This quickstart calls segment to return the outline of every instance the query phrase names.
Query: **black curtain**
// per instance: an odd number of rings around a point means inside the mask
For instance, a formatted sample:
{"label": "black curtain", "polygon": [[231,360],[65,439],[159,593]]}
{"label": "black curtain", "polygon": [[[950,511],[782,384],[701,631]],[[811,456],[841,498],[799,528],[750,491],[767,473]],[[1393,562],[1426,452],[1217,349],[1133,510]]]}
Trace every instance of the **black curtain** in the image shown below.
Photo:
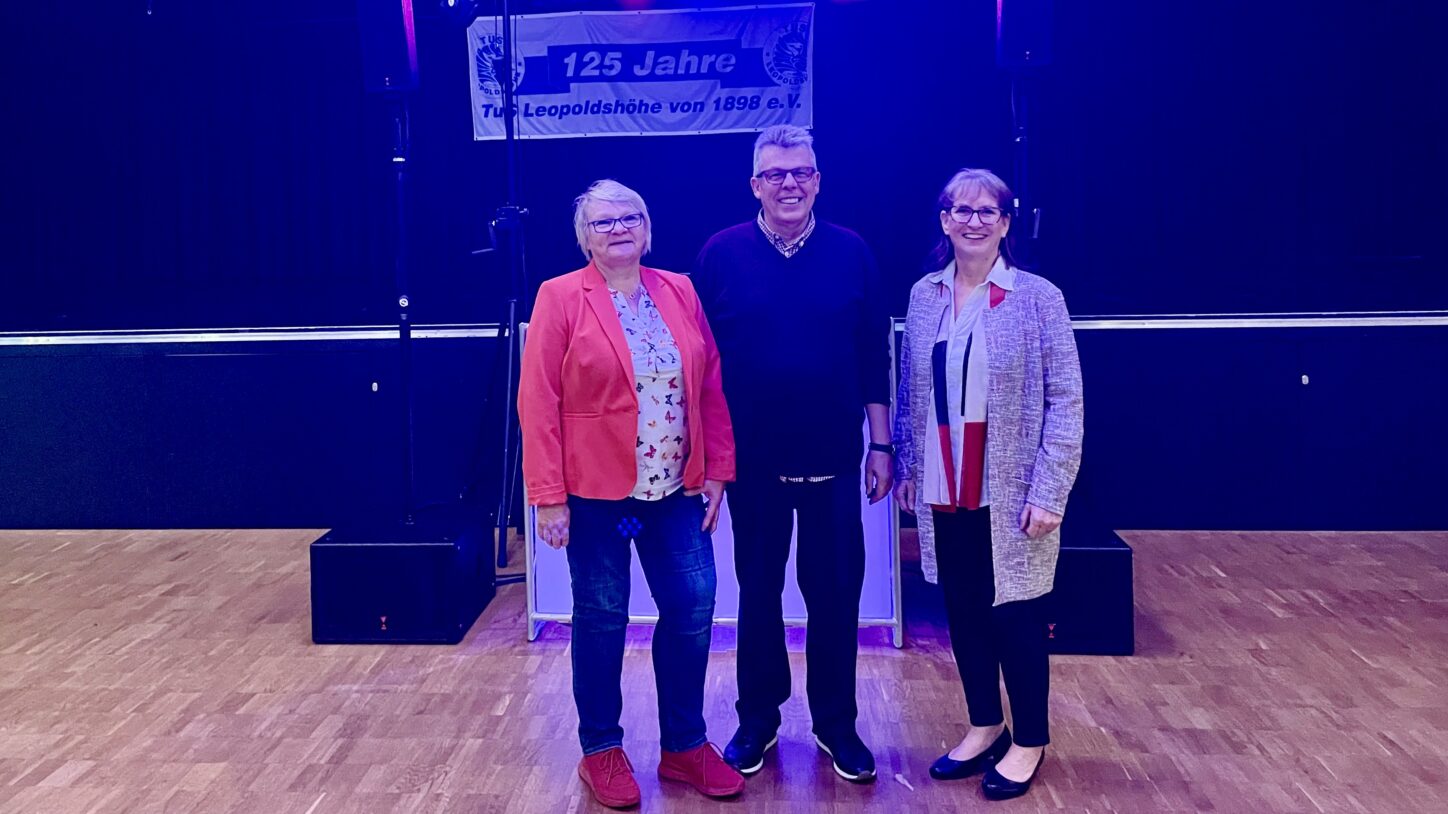
{"label": "black curtain", "polygon": [[[1444,30],[1431,3],[1180,3],[1132,0],[1109,4],[1056,2],[1054,64],[1037,77],[1033,99],[1036,201],[1045,209],[1040,270],[1061,284],[1077,314],[1448,308],[1448,115]],[[363,91],[354,2],[222,3],[215,0],[150,0],[101,5],[29,4],[16,11],[0,178],[8,205],[0,226],[7,296],[0,297],[0,331],[364,324],[395,322],[392,250],[393,205],[386,102]],[[860,231],[880,256],[898,312],[935,233],[934,196],[954,168],[985,165],[1012,179],[1009,78],[994,62],[995,2],[862,1],[817,3],[815,124],[822,173],[819,214]],[[471,141],[468,57],[463,29],[430,0],[415,3],[422,84],[413,101],[412,293],[419,322],[483,322],[500,320],[509,277],[497,253],[475,256],[505,189],[502,144]],[[613,176],[643,192],[656,217],[654,265],[683,270],[707,235],[756,211],[747,187],[750,134],[528,141],[520,149],[528,224],[529,285],[582,264],[572,234],[568,202],[592,180]],[[518,11],[635,7],[638,3],[519,1]],[[656,1],[654,7],[730,4]]]}

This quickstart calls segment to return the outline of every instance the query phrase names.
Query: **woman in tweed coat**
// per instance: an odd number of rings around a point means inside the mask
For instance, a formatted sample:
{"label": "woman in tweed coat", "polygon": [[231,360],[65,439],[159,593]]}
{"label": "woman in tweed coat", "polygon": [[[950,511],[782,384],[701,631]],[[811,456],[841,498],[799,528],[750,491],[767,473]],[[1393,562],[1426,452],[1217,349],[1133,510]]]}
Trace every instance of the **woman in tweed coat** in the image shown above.
{"label": "woman in tweed coat", "polygon": [[[1011,224],[1009,187],[989,171],[964,169],[952,177],[939,198],[942,237],[927,274],[912,289],[904,337],[895,429],[897,503],[918,516],[923,565],[927,579],[942,584],[952,645],[966,695],[971,726],[962,741],[930,768],[936,779],[955,779],[985,772],[981,788],[991,800],[1024,795],[1045,757],[1049,673],[1042,599],[1052,588],[1059,547],[1059,527],[1079,464],[1083,430],[1081,375],[1069,316],[1061,292],[1043,278],[1014,267],[1006,238]],[[1005,729],[999,686],[1003,671],[1015,733]]]}

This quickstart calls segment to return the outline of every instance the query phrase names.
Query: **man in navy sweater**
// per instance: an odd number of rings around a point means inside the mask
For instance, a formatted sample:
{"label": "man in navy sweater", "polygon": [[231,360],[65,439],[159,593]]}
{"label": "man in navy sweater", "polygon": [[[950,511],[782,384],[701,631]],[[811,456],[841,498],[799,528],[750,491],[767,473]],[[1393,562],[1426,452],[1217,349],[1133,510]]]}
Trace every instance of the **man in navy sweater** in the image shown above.
{"label": "man in navy sweater", "polygon": [[[860,509],[861,480],[872,504],[890,493],[892,465],[888,420],[890,324],[875,259],[855,232],[815,219],[812,209],[821,182],[809,132],[782,124],[765,130],[756,141],[751,187],[762,208],[757,218],[716,233],[701,250],[692,276],[721,352],[725,393],[734,420],[739,478],[727,487],[740,592],[738,638],[739,728],[725,751],[725,760],[746,776],[759,770],[781,724],[780,707],[790,696],[791,681],[783,626],[782,595],[792,532],[798,516],[797,574],[808,615],[806,644],[807,694],[817,745],[831,756],[836,773],[853,782],[871,782],[875,776],[875,760],[856,732],[855,685],[859,607],[864,574],[864,535]],[[867,420],[869,431],[868,453],[860,427]]]}

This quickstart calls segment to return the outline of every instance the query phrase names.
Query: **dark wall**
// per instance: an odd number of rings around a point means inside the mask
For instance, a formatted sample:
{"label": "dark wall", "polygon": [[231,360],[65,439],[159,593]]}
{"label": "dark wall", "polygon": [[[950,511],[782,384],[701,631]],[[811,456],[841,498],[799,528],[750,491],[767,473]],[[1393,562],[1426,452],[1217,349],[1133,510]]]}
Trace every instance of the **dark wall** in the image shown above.
{"label": "dark wall", "polygon": [[[1443,28],[1433,3],[1169,3],[1129,0],[1118,3],[1055,3],[1055,63],[1029,83],[1036,200],[1044,209],[1041,271],[1060,282],[1077,314],[1448,308],[1444,221],[1448,221],[1448,71],[1442,57]],[[26,68],[10,86],[4,182],[10,215],[0,225],[12,295],[0,299],[0,330],[388,323],[393,320],[387,105],[361,88],[354,2],[343,0],[261,4],[130,0],[108,5],[28,4],[19,11],[15,52]],[[984,165],[1012,179],[1009,80],[994,66],[994,2],[819,2],[816,37],[816,129],[824,174],[820,213],[861,231],[880,255],[899,307],[933,233],[932,198],[958,165]],[[413,291],[417,318],[434,322],[499,320],[508,278],[495,256],[469,255],[486,241],[484,224],[504,197],[502,145],[471,141],[465,34],[431,1],[416,6],[422,86],[414,102]],[[735,135],[535,141],[522,144],[523,202],[529,209],[530,283],[577,266],[567,204],[589,181],[611,175],[641,190],[656,215],[655,265],[684,269],[708,233],[754,213],[746,182],[751,136]],[[520,2],[518,11],[618,8],[618,2]]]}
{"label": "dark wall", "polygon": [[[1124,3],[1056,3],[1054,65],[1028,79],[1035,200],[1044,210],[1039,269],[1063,287],[1076,315],[1448,309],[1448,75],[1438,10],[1430,2]],[[386,324],[395,320],[387,105],[363,92],[354,2],[313,0],[276,4],[129,0],[95,7],[33,3],[17,9],[10,57],[20,66],[5,93],[0,331]],[[1073,507],[1117,528],[1448,528],[1441,494],[1448,338],[1442,327],[1080,332],[1088,398],[1086,457]],[[384,343],[0,348],[0,526],[316,526],[401,506],[395,348]],[[821,215],[861,231],[880,257],[899,313],[936,229],[932,200],[959,165],[990,166],[1013,182],[1010,78],[994,66],[994,2],[819,2],[815,69]],[[500,322],[509,279],[496,253],[474,257],[505,188],[502,144],[471,141],[465,33],[432,2],[417,2],[422,87],[413,102],[412,314],[418,323]],[[531,141],[520,145],[532,291],[541,279],[579,266],[568,202],[596,177],[614,176],[644,193],[656,220],[654,266],[684,269],[709,233],[755,214],[747,186],[750,134]],[[501,394],[497,343],[418,342],[420,498],[439,501],[471,483],[484,495],[495,490]],[[530,11],[618,7],[618,2],[519,2]]]}
{"label": "dark wall", "polygon": [[[1439,327],[1077,330],[1087,396],[1084,461],[1068,512],[1074,528],[1269,529],[1448,529],[1442,462],[1448,458],[1448,389],[1438,372],[1448,368],[1448,333]],[[371,516],[390,520],[402,509],[402,476],[396,342],[376,341],[0,348],[0,528],[233,527],[326,527]],[[500,420],[494,371],[502,344],[493,339],[416,340],[418,503],[442,502],[467,489],[490,511],[496,506]]]}
{"label": "dark wall", "polygon": [[1448,456],[1448,385],[1439,371],[1448,370],[1448,332],[1442,327],[1387,327],[1122,330],[1080,330],[1076,332],[1086,390],[1086,430],[1082,466],[1069,508],[1080,526],[1122,529],[1217,529],[1412,530],[1448,528],[1443,460]]}
{"label": "dark wall", "polygon": [[[15,347],[0,347],[0,492],[0,528],[101,528],[327,527],[367,519],[394,520],[403,512],[406,476],[398,348],[394,339]],[[491,511],[496,507],[502,421],[494,372],[503,343],[482,339],[414,339],[416,506],[470,497]]]}

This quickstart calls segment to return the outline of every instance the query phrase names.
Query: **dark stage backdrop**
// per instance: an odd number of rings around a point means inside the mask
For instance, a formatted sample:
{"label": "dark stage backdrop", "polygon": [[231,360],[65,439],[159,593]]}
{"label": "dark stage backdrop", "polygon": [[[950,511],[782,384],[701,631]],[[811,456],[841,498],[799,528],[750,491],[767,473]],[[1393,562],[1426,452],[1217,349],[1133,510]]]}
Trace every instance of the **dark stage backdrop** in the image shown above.
{"label": "dark stage backdrop", "polygon": [[[383,331],[251,337],[241,344],[183,329],[392,324],[395,320],[389,118],[384,102],[363,92],[354,0],[258,4],[189,0],[128,0],[106,4],[27,3],[13,11],[3,103],[0,240],[0,495],[0,527],[320,527],[400,508],[403,470],[397,345]],[[1062,286],[1075,316],[1448,310],[1448,37],[1432,2],[1055,2],[1054,64],[1030,80],[1035,202],[1044,209],[1039,270]],[[1079,527],[1412,529],[1448,527],[1442,461],[1448,458],[1448,341],[1442,313],[1405,320],[1213,320],[1209,329],[1110,318],[1077,323],[1089,404],[1085,460],[1070,512]],[[897,316],[937,228],[933,202],[939,186],[960,165],[992,167],[1013,182],[1010,81],[994,62],[995,2],[822,1],[817,4],[815,125],[823,180],[818,212],[863,234],[881,259]],[[416,0],[422,83],[413,108],[412,315],[418,323],[500,322],[510,278],[497,253],[473,256],[506,189],[503,144],[472,142],[465,29],[432,0]],[[748,188],[751,134],[530,141],[520,144],[531,295],[541,280],[580,266],[568,204],[591,180],[610,175],[642,191],[655,217],[654,266],[685,270],[709,233],[756,213]],[[469,493],[497,505],[505,344],[472,329],[417,342],[418,496],[425,503]],[[7,336],[3,333],[137,329],[179,329],[169,336],[132,339]],[[620,3],[516,1],[518,12],[620,7]]]}
{"label": "dark stage backdrop", "polygon": [[[1041,271],[1061,284],[1077,315],[1447,309],[1448,81],[1436,8],[1421,2],[1171,3],[1125,0],[1115,3],[1056,3],[1055,64],[1036,79],[1033,103],[1037,203],[1044,207]],[[4,245],[7,296],[0,298],[0,331],[372,324],[392,322],[391,207],[386,107],[363,92],[354,2],[226,3],[128,0],[110,4],[26,4],[12,33],[21,67],[7,84]],[[823,184],[818,212],[863,233],[887,268],[898,313],[934,230],[933,196],[959,165],[991,166],[1011,180],[1009,80],[994,66],[994,2],[819,2],[816,38],[816,129]],[[416,4],[422,84],[414,105],[413,297],[419,322],[498,321],[508,277],[496,255],[472,256],[504,194],[503,146],[471,141],[465,32],[431,1]],[[530,284],[580,265],[567,210],[572,196],[597,177],[614,176],[644,193],[657,221],[653,265],[684,269],[707,234],[755,212],[747,186],[751,135],[525,141],[522,204],[529,208]],[[517,11],[617,8],[619,3],[520,2]]]}

